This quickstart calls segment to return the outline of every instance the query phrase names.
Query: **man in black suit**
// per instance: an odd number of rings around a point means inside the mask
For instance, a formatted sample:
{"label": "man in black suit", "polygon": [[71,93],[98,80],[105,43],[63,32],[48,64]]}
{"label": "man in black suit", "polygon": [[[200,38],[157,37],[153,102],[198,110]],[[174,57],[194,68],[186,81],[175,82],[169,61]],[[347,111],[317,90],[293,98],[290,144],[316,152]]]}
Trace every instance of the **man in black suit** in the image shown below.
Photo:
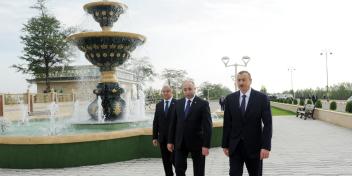
{"label": "man in black suit", "polygon": [[171,115],[173,114],[175,107],[176,100],[174,98],[173,100],[173,95],[171,87],[167,85],[165,85],[162,89],[162,93],[163,99],[157,104],[156,105],[155,113],[153,123],[153,145],[157,147],[159,143],[163,163],[165,174],[167,176],[171,176],[175,175],[173,173],[172,166],[174,162],[174,158],[172,152],[168,151],[167,146],[168,139],[169,126],[171,119]]}
{"label": "man in black suit", "polygon": [[243,173],[243,165],[245,163],[250,176],[262,176],[262,160],[268,158],[271,149],[272,127],[272,117],[270,105],[268,98],[266,95],[255,90],[250,87],[252,81],[250,73],[246,71],[241,71],[237,76],[237,84],[240,90],[227,96],[225,104],[222,147],[226,156],[229,156],[230,164],[230,176],[241,176]]}
{"label": "man in black suit", "polygon": [[212,127],[212,119],[211,119],[209,103],[196,96],[195,95],[195,85],[193,81],[188,80],[183,83],[183,92],[186,97],[177,101],[175,111],[170,125],[170,129],[168,141],[168,147],[169,151],[174,152],[175,150],[175,168],[177,176],[184,176],[187,168],[187,157],[190,152],[192,157],[193,163],[193,170],[194,176],[204,176],[205,166],[205,157],[208,156],[211,141]]}

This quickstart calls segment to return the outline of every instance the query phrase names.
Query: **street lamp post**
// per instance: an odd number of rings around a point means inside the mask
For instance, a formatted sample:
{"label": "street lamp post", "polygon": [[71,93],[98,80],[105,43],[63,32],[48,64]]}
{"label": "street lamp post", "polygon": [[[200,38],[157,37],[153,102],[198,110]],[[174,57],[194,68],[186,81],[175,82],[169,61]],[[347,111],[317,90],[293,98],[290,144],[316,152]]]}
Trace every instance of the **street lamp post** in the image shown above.
{"label": "street lamp post", "polygon": [[243,64],[233,63],[235,64],[229,64],[230,58],[226,56],[225,56],[221,59],[225,66],[226,67],[234,66],[235,68],[235,88],[236,92],[238,90],[237,83],[237,68],[238,66],[242,66],[246,67],[249,61],[250,61],[250,57],[246,56],[243,56],[242,59]]}
{"label": "street lamp post", "polygon": [[293,73],[296,69],[292,67],[290,67],[289,66],[288,71],[290,71],[291,75],[291,89],[293,93],[293,98],[295,98],[295,94],[293,86]]}
{"label": "street lamp post", "polygon": [[333,53],[327,50],[324,51],[319,54],[323,56],[324,55],[325,55],[326,65],[326,92],[327,90],[326,96],[328,97],[326,97],[329,102],[329,84],[328,69],[328,55],[332,55]]}

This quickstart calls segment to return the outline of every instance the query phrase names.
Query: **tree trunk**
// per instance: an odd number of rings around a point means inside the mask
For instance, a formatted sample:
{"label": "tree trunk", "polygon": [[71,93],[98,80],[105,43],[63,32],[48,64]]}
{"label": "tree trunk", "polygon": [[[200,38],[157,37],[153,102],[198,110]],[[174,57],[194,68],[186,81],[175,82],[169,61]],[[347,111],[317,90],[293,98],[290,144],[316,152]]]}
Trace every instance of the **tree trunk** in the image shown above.
{"label": "tree trunk", "polygon": [[50,87],[49,74],[49,64],[46,58],[45,60],[45,77],[46,91],[49,92],[50,92],[50,88],[51,89]]}

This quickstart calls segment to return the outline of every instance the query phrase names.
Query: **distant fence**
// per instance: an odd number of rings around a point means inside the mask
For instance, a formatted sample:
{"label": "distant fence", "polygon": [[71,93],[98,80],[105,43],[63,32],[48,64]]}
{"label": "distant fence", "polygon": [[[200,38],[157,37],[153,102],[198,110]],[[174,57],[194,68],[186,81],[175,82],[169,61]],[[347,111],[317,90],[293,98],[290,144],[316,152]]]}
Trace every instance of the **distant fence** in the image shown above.
{"label": "distant fence", "polygon": [[4,98],[4,104],[7,105],[18,104],[23,103],[28,104],[29,100],[30,101],[34,103],[46,103],[55,101],[58,102],[71,102],[75,100],[75,93],[22,93],[19,94],[2,94]]}

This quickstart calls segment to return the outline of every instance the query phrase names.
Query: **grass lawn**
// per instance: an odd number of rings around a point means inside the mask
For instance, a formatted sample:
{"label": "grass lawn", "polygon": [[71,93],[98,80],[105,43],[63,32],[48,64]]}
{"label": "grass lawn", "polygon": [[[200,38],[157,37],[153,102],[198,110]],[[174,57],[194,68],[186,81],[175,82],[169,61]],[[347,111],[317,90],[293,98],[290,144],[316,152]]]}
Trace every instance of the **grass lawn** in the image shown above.
{"label": "grass lawn", "polygon": [[271,107],[272,111],[272,115],[275,116],[283,116],[288,115],[286,116],[291,115],[295,115],[295,113],[288,111],[273,107]]}
{"label": "grass lawn", "polygon": [[[271,107],[272,112],[272,116],[289,116],[296,115],[295,113],[285,110],[274,107]],[[216,112],[216,113],[219,118],[223,118],[223,112]]]}

